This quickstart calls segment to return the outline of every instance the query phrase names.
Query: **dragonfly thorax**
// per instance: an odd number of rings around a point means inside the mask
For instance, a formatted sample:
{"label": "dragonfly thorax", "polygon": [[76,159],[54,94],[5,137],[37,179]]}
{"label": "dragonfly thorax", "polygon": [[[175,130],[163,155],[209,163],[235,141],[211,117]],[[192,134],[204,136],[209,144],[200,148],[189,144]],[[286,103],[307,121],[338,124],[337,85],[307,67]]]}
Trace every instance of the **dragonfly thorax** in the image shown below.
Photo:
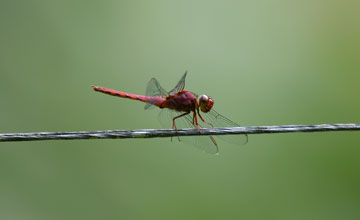
{"label": "dragonfly thorax", "polygon": [[200,95],[198,99],[199,107],[201,111],[205,113],[209,112],[212,108],[214,104],[214,102],[212,98],[211,97],[204,94],[202,95]]}

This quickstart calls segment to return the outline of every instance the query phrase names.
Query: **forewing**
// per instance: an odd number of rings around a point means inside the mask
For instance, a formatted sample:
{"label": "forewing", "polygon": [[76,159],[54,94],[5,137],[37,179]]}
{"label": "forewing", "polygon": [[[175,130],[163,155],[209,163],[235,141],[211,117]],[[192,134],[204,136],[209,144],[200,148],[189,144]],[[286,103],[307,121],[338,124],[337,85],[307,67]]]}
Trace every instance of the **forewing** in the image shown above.
{"label": "forewing", "polygon": [[[153,78],[148,82],[146,90],[146,96],[157,96],[166,97],[168,94],[165,89],[161,87],[160,83],[154,78]],[[144,108],[145,110],[155,106],[150,103],[146,103]]]}
{"label": "forewing", "polygon": [[185,80],[187,73],[187,71],[186,71],[175,87],[170,92],[169,90],[169,94],[175,94],[176,92],[183,91],[185,87]]}
{"label": "forewing", "polygon": [[[206,113],[199,113],[203,116],[204,120],[210,123],[215,127],[240,127],[239,123],[234,122],[226,117],[220,114],[213,109],[210,112]],[[215,137],[218,137],[223,140],[230,143],[238,145],[246,144],[248,141],[248,136],[246,135],[218,135]],[[206,127],[212,127],[204,123],[201,123]]]}

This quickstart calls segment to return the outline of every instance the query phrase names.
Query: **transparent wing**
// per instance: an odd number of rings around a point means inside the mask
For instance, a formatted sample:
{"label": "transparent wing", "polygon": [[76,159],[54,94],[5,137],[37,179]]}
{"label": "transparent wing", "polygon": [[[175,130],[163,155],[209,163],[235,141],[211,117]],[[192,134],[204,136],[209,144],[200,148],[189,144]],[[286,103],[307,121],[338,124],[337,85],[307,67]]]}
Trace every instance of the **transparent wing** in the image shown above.
{"label": "transparent wing", "polygon": [[[210,112],[206,113],[199,113],[203,116],[204,120],[210,123],[215,127],[240,127],[240,125],[215,111],[213,108]],[[248,136],[246,135],[219,135],[221,136],[216,136],[225,141],[233,144],[240,145],[246,144],[248,141]],[[210,127],[211,126],[204,124],[206,123],[201,123],[206,127]],[[198,119],[199,123],[203,121],[199,120]]]}
{"label": "transparent wing", "polygon": [[[182,136],[180,137],[173,137],[171,141],[175,141],[179,140],[179,141],[189,145],[193,146],[202,151],[207,153],[214,154],[218,154],[218,148],[213,142],[211,138],[213,137],[209,136]],[[162,109],[159,115],[159,121],[162,127],[167,129],[171,128],[172,124],[172,119],[176,116],[181,114],[184,112],[177,112],[172,110],[166,109]],[[191,111],[191,113],[183,117],[176,119],[175,123],[177,128],[179,129],[184,128],[195,128],[192,122],[193,113]]]}
{"label": "transparent wing", "polygon": [[[153,78],[148,82],[146,90],[146,96],[158,96],[165,97],[169,94],[166,91],[155,78]],[[144,108],[145,110],[155,106],[150,103],[146,103]]]}
{"label": "transparent wing", "polygon": [[187,71],[186,71],[175,87],[175,88],[170,91],[169,90],[169,94],[175,94],[176,92],[183,91],[185,86],[185,80],[187,73]]}

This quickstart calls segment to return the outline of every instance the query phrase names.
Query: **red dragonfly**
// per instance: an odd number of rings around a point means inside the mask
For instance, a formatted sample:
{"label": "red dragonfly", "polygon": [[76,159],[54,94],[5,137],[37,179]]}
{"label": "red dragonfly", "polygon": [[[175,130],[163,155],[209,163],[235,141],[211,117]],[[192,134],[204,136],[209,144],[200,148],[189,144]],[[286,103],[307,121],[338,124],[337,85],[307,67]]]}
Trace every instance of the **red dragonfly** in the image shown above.
{"label": "red dragonfly", "polygon": [[[185,73],[175,87],[168,92],[160,86],[160,84],[154,77],[148,83],[145,96],[118,91],[98,86],[91,86],[96,91],[111,95],[140,101],[146,103],[144,108],[147,109],[156,106],[162,110],[159,116],[160,121],[164,127],[168,127],[166,123],[169,119],[172,120],[172,128],[177,130],[177,124],[180,124],[182,128],[186,127],[190,128],[194,127],[200,131],[200,128],[205,127],[239,127],[240,125],[221,115],[213,109],[214,101],[211,97],[204,94],[199,96],[192,92],[184,90],[187,71]],[[218,147],[217,143],[213,137],[207,138],[196,136],[181,138],[187,142],[191,139],[190,143],[209,153],[218,154]],[[219,137],[231,143],[238,144],[246,144],[248,140],[247,135],[227,135]]]}

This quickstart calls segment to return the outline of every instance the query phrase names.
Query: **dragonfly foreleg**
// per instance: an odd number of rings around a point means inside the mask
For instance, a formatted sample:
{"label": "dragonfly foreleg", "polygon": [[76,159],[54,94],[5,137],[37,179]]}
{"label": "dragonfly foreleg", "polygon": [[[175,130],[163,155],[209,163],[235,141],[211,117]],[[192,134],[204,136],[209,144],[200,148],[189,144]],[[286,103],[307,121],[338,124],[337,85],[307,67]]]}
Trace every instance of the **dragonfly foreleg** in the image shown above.
{"label": "dragonfly foreleg", "polygon": [[197,112],[197,113],[202,121],[206,124],[212,127],[214,126],[211,124],[211,123],[204,120],[199,111],[198,109]]}
{"label": "dragonfly foreleg", "polygon": [[217,144],[214,138],[212,137],[214,136],[209,136],[211,140],[214,144],[216,147],[216,154],[220,153],[219,152],[219,149]]}

